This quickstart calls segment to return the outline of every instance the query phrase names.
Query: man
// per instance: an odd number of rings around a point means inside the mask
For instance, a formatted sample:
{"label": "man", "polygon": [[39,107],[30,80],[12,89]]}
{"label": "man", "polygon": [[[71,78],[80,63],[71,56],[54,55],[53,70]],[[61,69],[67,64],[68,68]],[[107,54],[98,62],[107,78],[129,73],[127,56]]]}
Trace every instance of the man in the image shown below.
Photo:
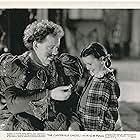
{"label": "man", "polygon": [[[60,44],[60,40],[64,34],[63,29],[59,25],[47,20],[43,20],[39,22],[36,21],[26,27],[23,39],[25,46],[30,50],[19,56],[14,56],[10,54],[5,54],[1,56],[0,60],[1,64],[0,69],[0,74],[1,78],[0,84],[2,93],[6,100],[7,108],[5,108],[6,112],[8,115],[7,119],[2,122],[3,130],[9,130],[13,131],[14,130],[18,131],[23,130],[21,131],[47,130],[52,131],[61,130],[78,130],[80,124],[78,119],[76,115],[70,118],[70,124],[67,124],[67,116],[61,112],[55,112],[54,107],[52,100],[60,101],[64,101],[68,100],[71,95],[71,85],[55,86],[56,82],[55,80],[60,76],[56,72],[55,57],[58,53],[58,49]],[[56,79],[52,78],[55,77]]]}

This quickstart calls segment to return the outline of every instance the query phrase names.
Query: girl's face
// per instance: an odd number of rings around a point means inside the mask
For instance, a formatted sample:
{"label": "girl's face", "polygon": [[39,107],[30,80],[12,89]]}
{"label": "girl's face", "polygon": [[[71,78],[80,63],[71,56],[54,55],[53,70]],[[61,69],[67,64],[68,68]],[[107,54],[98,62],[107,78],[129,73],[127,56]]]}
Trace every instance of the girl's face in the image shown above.
{"label": "girl's face", "polygon": [[85,57],[82,57],[82,59],[84,63],[86,66],[87,70],[91,71],[90,72],[90,73],[94,73],[94,74],[99,72],[101,70],[102,66],[101,61],[93,56],[94,55],[89,55]]}
{"label": "girl's face", "polygon": [[50,34],[51,35],[47,35],[45,39],[41,42],[39,44],[37,41],[37,47],[34,47],[35,53],[36,51],[37,57],[38,55],[40,59],[41,57],[41,61],[50,61],[52,60],[54,56],[58,54],[58,50],[60,43],[60,38],[57,37]]}

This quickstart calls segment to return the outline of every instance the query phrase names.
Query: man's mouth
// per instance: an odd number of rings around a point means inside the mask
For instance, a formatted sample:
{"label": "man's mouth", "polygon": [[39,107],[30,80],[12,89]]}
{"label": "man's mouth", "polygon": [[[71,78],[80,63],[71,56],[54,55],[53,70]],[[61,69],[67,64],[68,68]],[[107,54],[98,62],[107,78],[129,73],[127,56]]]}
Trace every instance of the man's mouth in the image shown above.
{"label": "man's mouth", "polygon": [[54,57],[48,57],[48,59],[50,62],[53,58]]}

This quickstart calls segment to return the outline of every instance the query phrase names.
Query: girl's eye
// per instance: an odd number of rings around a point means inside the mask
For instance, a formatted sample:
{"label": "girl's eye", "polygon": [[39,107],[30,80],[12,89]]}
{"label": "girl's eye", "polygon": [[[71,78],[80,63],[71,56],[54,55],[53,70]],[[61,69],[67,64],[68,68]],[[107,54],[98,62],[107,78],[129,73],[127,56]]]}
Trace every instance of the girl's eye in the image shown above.
{"label": "girl's eye", "polygon": [[87,65],[91,65],[89,62]]}

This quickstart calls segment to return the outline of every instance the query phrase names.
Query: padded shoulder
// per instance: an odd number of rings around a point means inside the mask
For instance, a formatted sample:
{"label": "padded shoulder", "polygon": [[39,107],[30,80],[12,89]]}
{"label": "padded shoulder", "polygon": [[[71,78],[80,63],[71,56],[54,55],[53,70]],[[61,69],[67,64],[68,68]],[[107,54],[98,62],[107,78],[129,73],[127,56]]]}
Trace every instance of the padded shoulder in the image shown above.
{"label": "padded shoulder", "polygon": [[0,57],[0,75],[3,76],[10,76],[14,75],[17,71],[18,70],[22,67],[24,67],[20,60],[19,60],[17,55],[15,55],[15,56],[9,53],[5,53],[6,54],[2,54]]}
{"label": "padded shoulder", "polygon": [[0,58],[0,64],[3,64],[4,61],[5,63],[11,61],[13,61],[16,56],[14,56],[10,53],[5,53],[1,55]]}

